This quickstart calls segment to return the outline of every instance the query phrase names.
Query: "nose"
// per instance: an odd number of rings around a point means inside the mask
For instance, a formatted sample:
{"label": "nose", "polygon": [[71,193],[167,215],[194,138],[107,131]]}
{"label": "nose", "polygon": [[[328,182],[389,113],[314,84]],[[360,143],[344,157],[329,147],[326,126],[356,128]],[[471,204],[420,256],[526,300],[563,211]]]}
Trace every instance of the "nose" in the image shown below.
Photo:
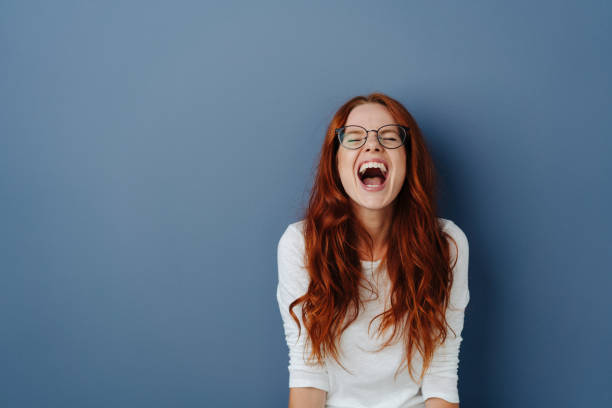
{"label": "nose", "polygon": [[[368,130],[367,133],[365,146],[365,150],[369,151],[370,150],[382,151],[382,147],[380,144],[378,140],[377,133],[375,130]],[[371,132],[375,134],[371,137],[369,137]]]}

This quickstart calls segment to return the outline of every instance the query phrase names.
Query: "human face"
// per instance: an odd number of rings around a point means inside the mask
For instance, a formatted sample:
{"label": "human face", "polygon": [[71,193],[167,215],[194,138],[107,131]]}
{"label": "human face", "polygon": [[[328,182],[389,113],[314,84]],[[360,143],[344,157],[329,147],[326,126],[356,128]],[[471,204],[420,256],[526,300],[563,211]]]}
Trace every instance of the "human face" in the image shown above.
{"label": "human face", "polygon": [[[373,132],[369,132],[366,143],[359,149],[352,150],[339,146],[337,154],[337,166],[340,178],[345,191],[351,199],[353,204],[363,209],[376,210],[384,209],[393,203],[402,187],[406,174],[406,150],[404,145],[395,149],[387,149],[381,145]],[[345,125],[359,125],[367,129],[377,129],[383,125],[397,123],[386,107],[377,103],[366,103],[355,107],[350,112]],[[367,188],[359,177],[359,168],[364,161],[382,160],[387,168],[387,174],[382,187],[374,188]]]}

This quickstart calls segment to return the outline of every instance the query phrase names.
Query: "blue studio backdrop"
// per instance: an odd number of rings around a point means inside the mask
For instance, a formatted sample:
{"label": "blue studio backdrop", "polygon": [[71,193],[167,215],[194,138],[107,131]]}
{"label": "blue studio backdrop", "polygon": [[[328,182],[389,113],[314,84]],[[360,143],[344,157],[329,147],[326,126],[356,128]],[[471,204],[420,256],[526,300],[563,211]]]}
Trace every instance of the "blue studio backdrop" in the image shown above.
{"label": "blue studio backdrop", "polygon": [[380,90],[399,100],[413,113],[430,147],[440,175],[440,216],[454,220],[470,241],[470,303],[467,310],[459,368],[462,407],[611,406],[612,214],[612,112],[612,5],[603,1],[477,1],[317,1],[313,2],[81,1],[2,1],[0,8],[0,407],[283,407],[288,397],[288,356],[276,299],[278,239],[288,224],[299,218],[307,200],[324,132],[335,110],[350,97]]}

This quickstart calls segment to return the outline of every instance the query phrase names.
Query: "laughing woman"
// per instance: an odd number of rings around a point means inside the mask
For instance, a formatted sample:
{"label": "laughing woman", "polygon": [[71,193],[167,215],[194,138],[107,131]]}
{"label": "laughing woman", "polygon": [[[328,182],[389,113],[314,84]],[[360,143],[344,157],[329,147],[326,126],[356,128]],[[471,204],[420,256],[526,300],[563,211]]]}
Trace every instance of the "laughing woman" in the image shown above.
{"label": "laughing woman", "polygon": [[277,297],[289,352],[289,407],[347,407],[358,408],[459,407],[458,364],[465,309],[469,301],[468,278],[468,241],[465,234],[453,221],[436,216],[434,165],[419,129],[411,114],[396,100],[380,93],[349,99],[335,114],[327,130],[308,206],[303,219],[287,226],[278,243],[278,280]]}

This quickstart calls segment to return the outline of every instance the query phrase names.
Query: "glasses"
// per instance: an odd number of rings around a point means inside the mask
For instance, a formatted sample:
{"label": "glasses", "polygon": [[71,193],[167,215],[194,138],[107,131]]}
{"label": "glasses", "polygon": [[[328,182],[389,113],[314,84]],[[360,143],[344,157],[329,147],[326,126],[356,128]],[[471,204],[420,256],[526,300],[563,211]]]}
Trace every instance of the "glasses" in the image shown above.
{"label": "glasses", "polygon": [[397,149],[405,143],[409,131],[408,127],[397,124],[382,125],[378,130],[368,130],[361,126],[355,125],[351,125],[335,129],[335,133],[337,136],[341,145],[346,148],[351,149],[359,149],[366,143],[369,132],[376,132],[379,143],[384,147],[388,149]]}

